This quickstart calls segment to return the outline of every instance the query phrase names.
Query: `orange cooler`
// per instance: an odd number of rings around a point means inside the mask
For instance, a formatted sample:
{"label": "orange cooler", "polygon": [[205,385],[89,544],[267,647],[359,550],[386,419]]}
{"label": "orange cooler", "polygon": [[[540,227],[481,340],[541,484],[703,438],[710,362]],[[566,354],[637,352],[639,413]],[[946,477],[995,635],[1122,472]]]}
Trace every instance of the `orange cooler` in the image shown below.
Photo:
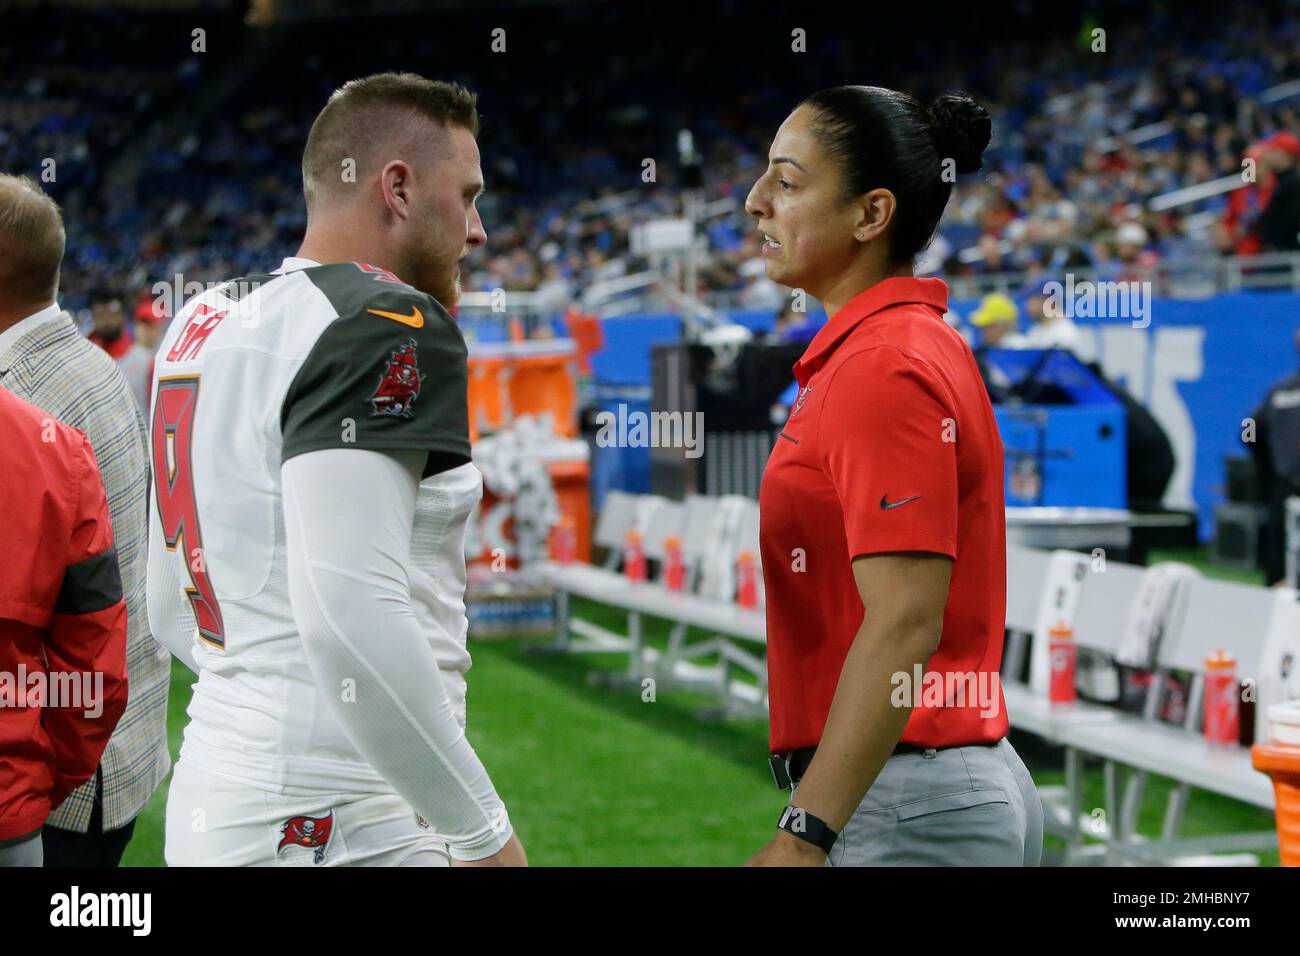
{"label": "orange cooler", "polygon": [[1267,712],[1273,740],[1266,744],[1256,744],[1251,751],[1253,765],[1256,770],[1269,774],[1275,784],[1276,820],[1279,842],[1281,865],[1291,867],[1300,867],[1300,700],[1272,705]]}

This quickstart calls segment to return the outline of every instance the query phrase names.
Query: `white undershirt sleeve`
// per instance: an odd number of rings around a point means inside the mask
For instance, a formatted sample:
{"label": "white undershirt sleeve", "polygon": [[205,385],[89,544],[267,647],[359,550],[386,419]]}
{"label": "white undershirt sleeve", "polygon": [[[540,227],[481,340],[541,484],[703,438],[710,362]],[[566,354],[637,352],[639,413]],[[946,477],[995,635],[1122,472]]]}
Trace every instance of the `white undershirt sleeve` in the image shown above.
{"label": "white undershirt sleeve", "polygon": [[510,822],[487,773],[457,722],[429,641],[412,610],[407,572],[417,491],[425,454],[405,451],[385,453],[355,449],[329,449],[299,454],[284,463],[281,471],[288,558],[289,598],[308,664],[321,695],[356,748],[448,845],[453,858],[479,860],[500,851],[512,834]]}
{"label": "white undershirt sleeve", "polygon": [[183,580],[178,554],[166,548],[155,497],[156,491],[151,493],[148,504],[149,528],[146,601],[151,632],[156,640],[183,663],[197,673],[198,669],[194,653],[197,640],[197,627],[193,610],[185,596],[184,587],[188,582]]}

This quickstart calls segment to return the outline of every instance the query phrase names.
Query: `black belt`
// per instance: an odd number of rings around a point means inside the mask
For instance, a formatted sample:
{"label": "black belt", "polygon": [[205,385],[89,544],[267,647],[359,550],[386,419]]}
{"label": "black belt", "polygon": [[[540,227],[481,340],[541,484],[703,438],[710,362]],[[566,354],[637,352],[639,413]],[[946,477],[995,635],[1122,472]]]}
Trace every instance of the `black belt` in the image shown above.
{"label": "black belt", "polygon": [[[811,763],[817,747],[805,747],[779,754],[770,755],[770,764],[777,787],[781,789],[789,789],[800,780]],[[892,751],[891,756],[948,749],[954,746],[997,746],[1000,741],[992,742],[977,742],[940,748],[928,748],[900,741]]]}

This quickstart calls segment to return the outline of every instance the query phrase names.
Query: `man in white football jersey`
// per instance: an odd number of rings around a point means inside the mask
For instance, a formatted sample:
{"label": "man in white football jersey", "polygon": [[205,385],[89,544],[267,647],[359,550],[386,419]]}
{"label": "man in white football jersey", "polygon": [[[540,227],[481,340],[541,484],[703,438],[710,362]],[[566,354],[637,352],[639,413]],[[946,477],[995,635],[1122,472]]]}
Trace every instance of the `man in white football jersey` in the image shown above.
{"label": "man in white football jersey", "polygon": [[460,259],[487,240],[475,203],[482,190],[475,96],[458,86],[407,74],[384,74],[350,82],[334,93],[312,126],[302,162],[309,225],[299,253],[270,273],[240,278],[193,298],[177,316],[159,348],[149,423],[154,474],[147,601],[156,637],[199,674],[168,802],[165,855],[168,865],[527,865],[501,800],[465,735],[465,524],[482,490],[468,440],[466,343],[446,308],[458,301]]}

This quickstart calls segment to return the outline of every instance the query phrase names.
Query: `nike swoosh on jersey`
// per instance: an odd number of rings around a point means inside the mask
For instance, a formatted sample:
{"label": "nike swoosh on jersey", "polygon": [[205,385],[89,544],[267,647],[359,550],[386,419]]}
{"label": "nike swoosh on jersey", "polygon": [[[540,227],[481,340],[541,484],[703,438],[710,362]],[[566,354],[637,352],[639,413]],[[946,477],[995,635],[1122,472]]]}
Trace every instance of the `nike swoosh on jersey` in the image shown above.
{"label": "nike swoosh on jersey", "polygon": [[424,324],[424,316],[417,306],[412,306],[412,311],[410,315],[374,309],[366,309],[372,314],[395,321],[413,328],[422,328]]}
{"label": "nike swoosh on jersey", "polygon": [[888,502],[887,495],[882,495],[880,502],[880,507],[884,510],[890,510],[918,499],[923,496],[916,495],[893,502]]}

